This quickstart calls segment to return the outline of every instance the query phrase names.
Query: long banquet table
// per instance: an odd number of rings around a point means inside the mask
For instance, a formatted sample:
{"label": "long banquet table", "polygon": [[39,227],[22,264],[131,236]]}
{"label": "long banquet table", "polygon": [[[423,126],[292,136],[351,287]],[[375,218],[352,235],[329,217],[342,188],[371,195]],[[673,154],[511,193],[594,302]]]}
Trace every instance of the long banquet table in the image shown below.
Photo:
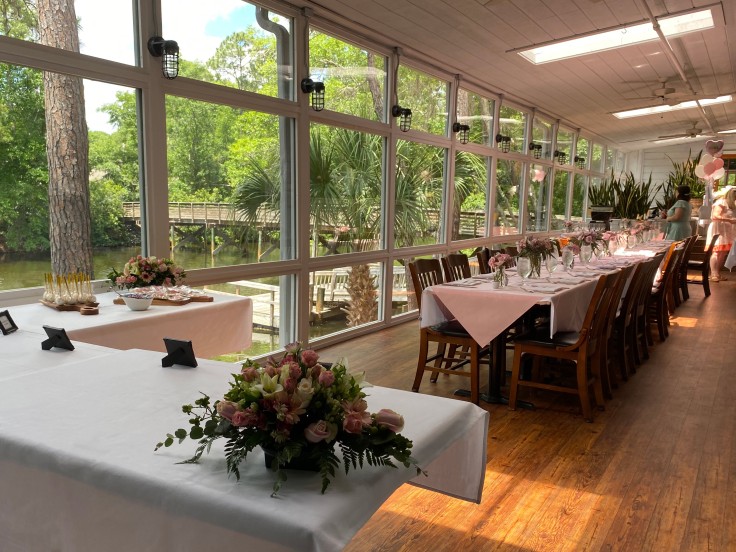
{"label": "long banquet table", "polygon": [[215,299],[211,302],[194,302],[183,305],[152,305],[147,311],[131,311],[124,305],[114,304],[116,294],[111,292],[98,295],[99,315],[82,315],[76,311],[59,311],[39,303],[15,306],[8,309],[18,328],[45,336],[42,325],[64,328],[72,341],[79,341],[119,349],[139,348],[165,352],[163,337],[191,340],[196,355],[205,358],[246,349],[250,346],[252,333],[252,300],[248,297],[208,292]]}
{"label": "long banquet table", "polygon": [[[67,360],[54,366],[54,356],[47,350],[40,357],[8,366],[0,387],[0,549],[4,552],[45,550],[72,551],[184,551],[209,549],[331,551],[341,549],[396,488],[408,482],[471,501],[480,502],[485,469],[488,413],[470,403],[378,387],[367,388],[369,409],[392,408],[402,414],[407,422],[402,433],[414,441],[413,455],[429,476],[417,476],[414,470],[369,467],[339,473],[323,496],[318,474],[291,471],[277,498],[270,498],[274,475],[265,468],[262,453],[255,450],[241,466],[241,481],[227,477],[222,441],[217,443],[196,465],[178,463],[192,456],[196,443],[189,440],[154,453],[154,445],[168,433],[188,424],[180,405],[193,402],[202,391],[215,398],[225,392],[229,375],[240,366],[202,359],[197,368],[161,367],[161,353],[135,350],[105,352],[83,343],[77,350],[60,353]],[[0,346],[22,350],[29,334],[17,333],[0,337]],[[41,361],[44,369],[34,368]]]}

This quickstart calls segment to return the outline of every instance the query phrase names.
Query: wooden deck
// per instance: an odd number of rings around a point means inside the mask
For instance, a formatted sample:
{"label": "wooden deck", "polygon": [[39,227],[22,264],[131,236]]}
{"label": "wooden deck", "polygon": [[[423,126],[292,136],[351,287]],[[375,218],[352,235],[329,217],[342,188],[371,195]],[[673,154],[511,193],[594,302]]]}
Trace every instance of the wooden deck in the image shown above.
{"label": "wooden deck", "polygon": [[[539,392],[531,398],[537,405],[536,411],[510,411],[503,405],[485,405],[492,415],[488,435],[488,460],[482,504],[474,505],[405,484],[382,507],[347,546],[348,551],[588,551],[731,551],[736,549],[736,393],[736,342],[732,336],[736,317],[736,273],[729,281],[712,284],[712,297],[704,299],[702,287],[690,287],[691,298],[677,309],[667,342],[655,344],[649,359],[628,382],[620,383],[604,412],[598,413],[593,424],[583,422],[575,399]],[[346,355],[353,370],[364,370],[370,383],[409,390],[413,378],[418,347],[418,325],[416,321],[319,351],[325,362]],[[420,392],[448,397],[465,379],[441,375],[436,385],[425,375]]]}

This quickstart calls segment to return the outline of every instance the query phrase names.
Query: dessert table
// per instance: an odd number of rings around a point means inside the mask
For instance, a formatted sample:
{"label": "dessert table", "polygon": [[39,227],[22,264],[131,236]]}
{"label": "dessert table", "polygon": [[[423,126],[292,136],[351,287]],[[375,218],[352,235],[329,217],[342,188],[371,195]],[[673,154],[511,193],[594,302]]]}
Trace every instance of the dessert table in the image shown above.
{"label": "dessert table", "polygon": [[13,306],[8,309],[17,326],[25,331],[45,335],[42,325],[64,328],[72,342],[79,341],[119,349],[140,348],[165,352],[163,337],[192,341],[195,355],[206,358],[242,350],[250,347],[252,330],[252,300],[248,297],[208,292],[215,299],[211,302],[193,302],[182,305],[153,305],[146,311],[132,311],[125,306],[112,303],[117,295],[111,292],[98,295],[99,315],[82,315],[77,311],[58,311],[40,303]]}
{"label": "dessert table", "polygon": [[161,367],[161,353],[127,349],[5,379],[0,386],[0,510],[0,551],[9,552],[36,550],[75,551],[196,551],[208,549],[332,551],[341,549],[391,494],[405,481],[474,502],[480,502],[485,470],[488,413],[470,403],[379,387],[366,388],[369,409],[393,408],[407,421],[402,434],[414,441],[413,455],[429,477],[417,476],[414,469],[365,466],[346,475],[341,469],[324,495],[320,495],[320,474],[291,471],[277,498],[271,498],[274,474],[265,468],[262,452],[255,449],[241,465],[240,482],[227,475],[222,439],[196,464],[180,464],[192,456],[196,443],[191,440],[154,452],[155,444],[176,428],[188,426],[180,405],[196,400],[200,391],[217,398],[227,389],[228,376],[240,366],[202,359],[197,368]]}

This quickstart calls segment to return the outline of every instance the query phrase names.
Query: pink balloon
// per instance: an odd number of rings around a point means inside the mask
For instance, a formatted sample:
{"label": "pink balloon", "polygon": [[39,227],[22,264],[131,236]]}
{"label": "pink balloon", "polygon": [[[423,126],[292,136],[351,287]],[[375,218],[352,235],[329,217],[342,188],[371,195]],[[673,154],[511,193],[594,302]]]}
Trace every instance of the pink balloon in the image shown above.
{"label": "pink balloon", "polygon": [[724,146],[724,140],[708,140],[706,143],[705,148],[708,153],[714,156],[719,155]]}
{"label": "pink balloon", "polygon": [[724,160],[721,158],[717,158],[713,161],[713,165],[714,164],[716,169],[718,169],[723,168],[724,164]]}
{"label": "pink balloon", "polygon": [[724,176],[725,175],[725,171],[723,168],[719,168],[721,169],[718,169],[712,174],[709,176],[714,180],[718,180]]}
{"label": "pink balloon", "polygon": [[719,168],[715,166],[715,161],[707,163],[708,164],[704,165],[704,169],[705,175],[709,177]]}

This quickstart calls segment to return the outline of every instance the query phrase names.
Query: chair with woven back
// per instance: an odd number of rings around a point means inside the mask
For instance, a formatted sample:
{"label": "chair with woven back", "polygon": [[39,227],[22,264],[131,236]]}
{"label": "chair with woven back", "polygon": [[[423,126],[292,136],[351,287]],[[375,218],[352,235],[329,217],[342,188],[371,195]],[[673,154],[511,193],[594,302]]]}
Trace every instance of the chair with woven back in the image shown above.
{"label": "chair with woven back", "polygon": [[[435,326],[420,328],[420,347],[416,373],[412,388],[413,392],[418,392],[424,372],[428,371],[432,372],[431,382],[436,382],[439,373],[468,377],[470,381],[470,400],[477,405],[479,400],[480,363],[489,363],[489,347],[478,344],[468,333],[456,319]],[[440,261],[436,259],[418,259],[408,264],[419,310],[421,314],[421,295],[427,287],[444,283]],[[437,352],[430,356],[429,351],[430,343],[437,343]],[[467,370],[460,369],[468,366]]]}
{"label": "chair with woven back", "polygon": [[461,253],[452,253],[441,258],[441,263],[444,274],[445,281],[448,282],[471,278],[471,271],[468,256]]}
{"label": "chair with woven back", "polygon": [[[698,240],[692,251],[687,263],[684,268],[685,272],[685,286],[691,284],[698,285],[702,285],[706,297],[711,295],[709,283],[710,275],[710,259],[712,255],[715,244],[720,235],[716,233],[702,251],[698,247],[701,243],[705,245],[704,240]],[[700,274],[699,278],[692,277],[691,273]]]}
{"label": "chair with woven back", "polygon": [[[601,377],[601,347],[606,337],[607,312],[614,297],[620,273],[603,274],[599,279],[579,332],[558,332],[550,339],[548,331],[538,331],[528,337],[518,338],[515,342],[511,384],[510,389],[509,408],[515,411],[519,387],[529,387],[576,395],[580,400],[583,417],[587,422],[592,422],[591,388],[598,407],[603,407],[604,398]],[[563,382],[555,383],[539,378],[542,359],[554,359],[573,362],[575,369],[575,385],[564,385]],[[522,380],[520,377],[523,355],[531,355],[534,361],[531,379]]]}

